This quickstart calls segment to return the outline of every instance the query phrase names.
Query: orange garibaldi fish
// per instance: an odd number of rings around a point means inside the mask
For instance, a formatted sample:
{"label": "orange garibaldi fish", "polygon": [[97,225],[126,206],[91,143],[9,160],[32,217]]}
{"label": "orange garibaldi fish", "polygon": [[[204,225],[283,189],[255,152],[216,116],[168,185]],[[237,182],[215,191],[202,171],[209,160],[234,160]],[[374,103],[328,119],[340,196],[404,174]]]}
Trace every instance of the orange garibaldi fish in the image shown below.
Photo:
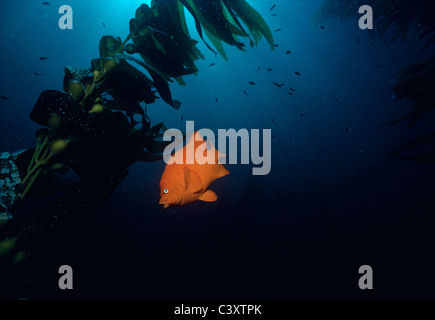
{"label": "orange garibaldi fish", "polygon": [[[183,206],[194,202],[198,200],[209,202],[213,202],[217,200],[217,195],[212,190],[207,190],[212,183],[217,179],[229,174],[229,171],[218,161],[223,155],[210,144],[205,141],[199,132],[195,132],[191,137],[189,142],[172,156],[173,163],[169,162],[166,166],[160,181],[160,199],[159,204],[163,205],[165,209],[172,206]],[[196,158],[198,148],[202,148],[202,156],[210,161],[203,164],[198,163]],[[195,153],[189,158],[193,158],[193,164],[187,164],[186,157],[188,151]]]}

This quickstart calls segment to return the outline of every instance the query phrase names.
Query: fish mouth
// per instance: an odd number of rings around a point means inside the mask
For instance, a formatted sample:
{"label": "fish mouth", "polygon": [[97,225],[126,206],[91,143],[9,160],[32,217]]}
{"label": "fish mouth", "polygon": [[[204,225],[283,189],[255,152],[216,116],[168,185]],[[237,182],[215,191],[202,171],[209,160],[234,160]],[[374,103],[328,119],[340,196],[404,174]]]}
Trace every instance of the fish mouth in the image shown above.
{"label": "fish mouth", "polygon": [[159,204],[164,206],[163,210],[164,209],[166,209],[170,207],[170,205],[163,201],[160,201]]}

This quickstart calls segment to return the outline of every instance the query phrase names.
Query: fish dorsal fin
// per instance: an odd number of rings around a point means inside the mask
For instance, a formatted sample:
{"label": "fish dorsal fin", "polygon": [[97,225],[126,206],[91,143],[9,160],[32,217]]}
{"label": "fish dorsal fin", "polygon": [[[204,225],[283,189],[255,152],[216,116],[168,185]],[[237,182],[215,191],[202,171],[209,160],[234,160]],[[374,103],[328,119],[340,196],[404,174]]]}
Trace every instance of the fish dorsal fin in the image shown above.
{"label": "fish dorsal fin", "polygon": [[204,192],[203,191],[203,187],[201,179],[199,175],[195,172],[186,167],[184,167],[185,191],[186,190],[187,190],[193,194],[200,193]]}
{"label": "fish dorsal fin", "polygon": [[[195,151],[196,151],[196,147],[200,145],[205,142],[205,141],[198,131],[193,132],[195,133],[190,134],[190,136],[189,140],[186,144],[186,148],[192,149]],[[195,140],[196,136],[198,141]],[[190,133],[186,133],[186,135],[188,134]]]}

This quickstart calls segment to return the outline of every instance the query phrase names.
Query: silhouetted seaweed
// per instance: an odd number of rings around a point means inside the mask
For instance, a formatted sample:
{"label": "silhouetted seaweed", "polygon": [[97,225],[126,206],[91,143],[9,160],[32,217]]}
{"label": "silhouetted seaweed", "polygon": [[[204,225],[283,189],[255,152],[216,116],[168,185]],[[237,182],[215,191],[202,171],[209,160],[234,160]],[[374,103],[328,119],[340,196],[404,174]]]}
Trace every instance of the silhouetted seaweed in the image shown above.
{"label": "silhouetted seaweed", "polygon": [[[244,46],[236,37],[248,37],[252,48],[264,35],[273,50],[273,36],[263,17],[244,0],[153,0],[150,6],[143,4],[137,10],[134,18],[130,20],[130,33],[123,42],[120,37],[108,35],[101,38],[99,45],[99,57],[91,60],[91,68],[66,66],[64,70],[63,91],[47,90],[42,92],[30,115],[32,120],[46,128],[36,131],[37,144],[35,148],[26,150],[16,155],[6,154],[6,164],[16,179],[5,194],[14,195],[5,207],[15,209],[25,197],[42,197],[62,193],[41,210],[24,221],[13,219],[11,212],[1,212],[9,221],[1,221],[0,257],[7,257],[6,264],[16,264],[26,257],[25,251],[42,248],[50,243],[53,236],[58,236],[85,220],[102,205],[119,184],[128,174],[128,167],[139,161],[156,161],[162,159],[164,150],[170,142],[161,139],[166,128],[162,122],[152,126],[146,112],[147,105],[154,103],[159,97],[175,109],[179,109],[181,103],[173,98],[169,86],[174,80],[184,85],[182,77],[199,72],[194,61],[205,58],[196,46],[198,41],[191,39],[187,27],[184,8],[193,16],[199,36],[205,43],[204,32],[223,57],[227,59],[221,41],[243,50]],[[56,176],[60,172],[71,173],[71,178],[64,181]],[[239,17],[250,30],[251,36],[244,30]],[[134,53],[140,53],[140,58],[134,57]],[[213,52],[213,48],[206,43]]]}
{"label": "silhouetted seaweed", "polygon": [[[374,14],[374,29],[371,33],[373,37],[386,37],[390,32],[392,41],[398,41],[402,43],[411,38],[426,38],[425,43],[421,49],[420,54],[435,43],[435,1],[427,0],[406,1],[402,0],[385,0],[381,1],[369,0],[363,3],[372,6]],[[417,124],[425,113],[435,108],[435,56],[431,58],[412,64],[398,73],[398,78],[391,89],[394,93],[397,101],[407,99],[413,102],[407,109],[394,112],[390,116],[395,116],[400,113],[405,114],[383,124],[378,130],[379,131],[386,127],[406,122],[411,126]],[[358,9],[362,5],[360,1],[324,0],[323,4],[317,15],[317,19],[336,18],[345,19],[358,16]],[[403,155],[404,150],[408,151],[416,146],[429,142],[428,136],[418,138],[397,151],[392,155],[404,159],[424,161],[434,161],[435,157],[430,151],[423,154],[410,156]]]}

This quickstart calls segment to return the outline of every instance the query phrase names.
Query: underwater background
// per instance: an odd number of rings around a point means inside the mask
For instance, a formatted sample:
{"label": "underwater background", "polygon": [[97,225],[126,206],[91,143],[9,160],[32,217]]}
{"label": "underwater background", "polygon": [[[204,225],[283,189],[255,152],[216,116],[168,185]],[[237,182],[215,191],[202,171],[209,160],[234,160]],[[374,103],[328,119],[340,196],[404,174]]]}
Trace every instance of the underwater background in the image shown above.
{"label": "underwater background", "polygon": [[[392,153],[413,138],[428,133],[434,112],[427,112],[416,126],[409,127],[404,123],[377,131],[391,113],[409,106],[409,101],[396,102],[391,89],[399,71],[412,63],[435,54],[432,47],[419,56],[424,40],[411,37],[402,43],[376,38],[358,27],[359,14],[353,19],[327,19],[320,22],[315,17],[323,1],[251,0],[250,4],[264,16],[274,34],[277,47],[272,52],[265,41],[243,53],[235,47],[225,46],[229,61],[214,55],[199,41],[198,47],[206,58],[198,61],[199,74],[184,77],[186,85],[171,84],[172,96],[183,103],[181,109],[175,110],[161,100],[148,106],[147,111],[153,125],[163,121],[168,128],[185,129],[185,122],[194,120],[196,129],[272,129],[272,169],[268,176],[252,176],[252,165],[226,165],[231,174],[216,181],[210,188],[218,194],[218,201],[213,203],[197,202],[191,205],[163,210],[159,202],[159,181],[165,167],[165,162],[136,163],[129,168],[129,175],[110,197],[109,201],[83,225],[63,238],[52,239],[52,245],[30,264],[17,267],[11,275],[9,285],[0,287],[1,298],[216,299],[376,298],[435,298],[434,287],[435,167],[433,163],[413,162],[391,157]],[[0,101],[0,152],[35,147],[35,130],[41,128],[28,117],[40,93],[48,89],[61,90],[65,66],[90,66],[90,60],[99,56],[98,43],[104,34],[125,37],[129,34],[128,22],[142,1],[50,1],[50,5],[42,5],[42,1],[2,0],[0,4],[1,73],[0,94],[10,99]],[[61,291],[58,287],[58,267],[69,264],[74,270],[74,290]],[[358,286],[358,268],[369,264],[374,270],[374,289],[362,291]],[[60,30],[58,9],[65,3],[74,9],[74,30]],[[31,211],[44,203],[45,199],[28,199],[17,213]],[[187,15],[192,38],[198,40],[191,17]],[[286,84],[280,89],[272,83]]]}

